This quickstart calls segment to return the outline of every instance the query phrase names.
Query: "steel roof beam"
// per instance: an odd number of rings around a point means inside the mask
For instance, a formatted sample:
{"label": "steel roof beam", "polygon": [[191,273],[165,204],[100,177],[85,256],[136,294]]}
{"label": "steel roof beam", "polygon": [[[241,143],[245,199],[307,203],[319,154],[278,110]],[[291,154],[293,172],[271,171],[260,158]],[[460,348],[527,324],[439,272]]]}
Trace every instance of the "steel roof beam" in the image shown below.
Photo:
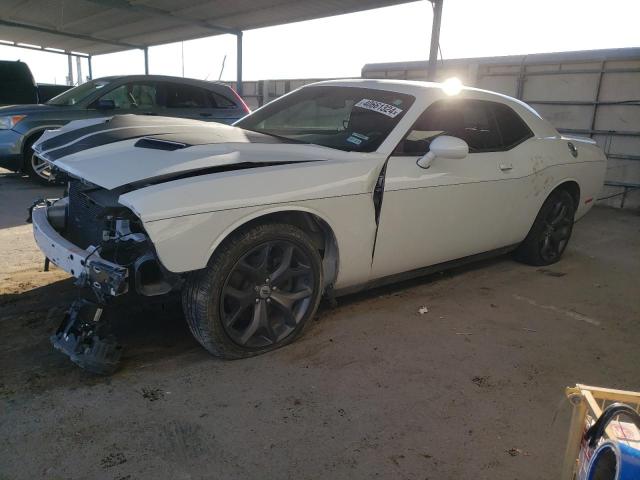
{"label": "steel roof beam", "polygon": [[5,46],[24,49],[32,50],[41,52],[57,54],[64,55],[71,55],[83,58],[90,58],[89,54],[78,52],[72,52],[68,50],[56,49],[49,47],[22,44],[15,42],[1,40],[0,42],[0,46]]}
{"label": "steel roof beam", "polygon": [[111,40],[100,38],[98,38],[88,35],[66,32],[30,24],[8,20],[0,19],[0,26],[4,26],[16,28],[20,28],[34,31],[81,40],[94,43],[118,46],[127,49],[143,49],[144,45],[137,45]]}
{"label": "steel roof beam", "polygon": [[99,5],[103,7],[138,13],[176,21],[209,30],[218,33],[226,33],[236,35],[241,32],[240,30],[213,24],[206,20],[200,20],[194,19],[172,12],[146,5],[138,4],[132,4],[126,0],[85,0],[85,1]]}

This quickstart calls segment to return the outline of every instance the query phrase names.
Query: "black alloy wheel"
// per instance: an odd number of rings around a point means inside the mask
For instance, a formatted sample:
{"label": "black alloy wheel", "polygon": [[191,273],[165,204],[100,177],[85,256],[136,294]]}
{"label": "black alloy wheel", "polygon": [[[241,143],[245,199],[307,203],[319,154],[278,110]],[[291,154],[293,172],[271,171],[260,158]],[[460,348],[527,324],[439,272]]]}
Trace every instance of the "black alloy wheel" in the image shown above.
{"label": "black alloy wheel", "polygon": [[571,236],[575,217],[576,206],[572,195],[565,190],[557,190],[552,192],[542,206],[527,236],[516,251],[516,258],[525,263],[538,266],[549,265],[558,261],[561,257],[567,246]]}
{"label": "black alloy wheel", "polygon": [[218,247],[205,268],[188,274],[183,291],[183,307],[188,325],[195,338],[211,353],[221,358],[234,359],[252,356],[281,347],[295,340],[302,333],[317,309],[322,294],[323,282],[322,260],[319,248],[304,231],[293,225],[281,223],[266,223],[252,226],[231,235]]}
{"label": "black alloy wheel", "polygon": [[285,240],[277,240],[258,245],[241,257],[229,274],[222,290],[222,300],[220,304],[220,312],[225,330],[234,342],[245,348],[263,348],[276,344],[284,339],[294,331],[311,305],[315,282],[309,256],[293,243]]}
{"label": "black alloy wheel", "polygon": [[554,201],[552,208],[549,211],[545,218],[544,229],[542,237],[540,240],[540,255],[545,262],[552,263],[558,260],[564,251],[571,235],[573,223],[573,209],[572,205],[567,203],[563,197],[560,197]]}

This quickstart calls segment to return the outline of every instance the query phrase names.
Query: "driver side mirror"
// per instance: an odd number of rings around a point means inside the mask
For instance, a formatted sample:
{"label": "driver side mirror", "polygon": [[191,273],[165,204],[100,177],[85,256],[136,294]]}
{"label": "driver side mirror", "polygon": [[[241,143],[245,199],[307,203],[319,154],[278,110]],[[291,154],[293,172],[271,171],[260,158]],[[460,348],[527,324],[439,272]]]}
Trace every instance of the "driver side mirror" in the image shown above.
{"label": "driver side mirror", "polygon": [[96,108],[99,110],[112,110],[116,108],[115,101],[110,99],[99,99],[96,104]]}
{"label": "driver side mirror", "polygon": [[435,138],[430,144],[429,152],[418,159],[417,164],[421,167],[427,169],[436,158],[457,159],[462,159],[468,156],[469,150],[468,144],[463,139],[451,136],[443,135]]}

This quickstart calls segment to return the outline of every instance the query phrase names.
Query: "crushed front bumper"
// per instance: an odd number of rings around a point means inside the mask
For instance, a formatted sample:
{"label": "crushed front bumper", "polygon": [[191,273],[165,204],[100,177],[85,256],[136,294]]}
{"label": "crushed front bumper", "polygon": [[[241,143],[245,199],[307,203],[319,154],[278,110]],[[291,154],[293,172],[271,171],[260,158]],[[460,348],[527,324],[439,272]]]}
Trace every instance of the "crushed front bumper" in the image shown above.
{"label": "crushed front bumper", "polygon": [[32,214],[33,229],[35,241],[46,257],[57,266],[75,277],[78,285],[91,287],[101,301],[110,296],[117,296],[127,293],[129,286],[129,269],[101,258],[97,247],[83,249],[73,244],[60,235],[49,222],[47,211],[48,206],[44,203],[33,207]]}

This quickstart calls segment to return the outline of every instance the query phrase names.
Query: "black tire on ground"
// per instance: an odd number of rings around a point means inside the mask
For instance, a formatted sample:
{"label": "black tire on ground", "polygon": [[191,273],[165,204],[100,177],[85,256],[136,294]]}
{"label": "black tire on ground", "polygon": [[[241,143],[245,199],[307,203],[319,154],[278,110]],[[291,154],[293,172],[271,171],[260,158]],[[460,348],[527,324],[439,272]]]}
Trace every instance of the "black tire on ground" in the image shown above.
{"label": "black tire on ground", "polygon": [[25,145],[23,154],[24,158],[24,170],[32,180],[43,185],[51,185],[55,183],[51,181],[50,182],[48,173],[50,169],[46,168],[38,168],[44,166],[44,162],[34,157],[34,153],[32,148],[33,144],[37,141],[41,134],[37,134],[28,139]]}
{"label": "black tire on ground", "polygon": [[182,303],[188,325],[196,340],[215,356],[227,359],[235,359],[253,356],[284,346],[299,337],[317,310],[323,287],[322,261],[318,249],[301,229],[288,224],[259,224],[233,234],[218,247],[205,269],[191,273],[188,277],[182,292]]}
{"label": "black tire on ground", "polygon": [[572,195],[565,190],[560,189],[551,193],[542,206],[527,236],[517,249],[515,253],[516,259],[529,265],[540,266],[553,264],[560,259],[570,239],[574,222],[576,206]]}

